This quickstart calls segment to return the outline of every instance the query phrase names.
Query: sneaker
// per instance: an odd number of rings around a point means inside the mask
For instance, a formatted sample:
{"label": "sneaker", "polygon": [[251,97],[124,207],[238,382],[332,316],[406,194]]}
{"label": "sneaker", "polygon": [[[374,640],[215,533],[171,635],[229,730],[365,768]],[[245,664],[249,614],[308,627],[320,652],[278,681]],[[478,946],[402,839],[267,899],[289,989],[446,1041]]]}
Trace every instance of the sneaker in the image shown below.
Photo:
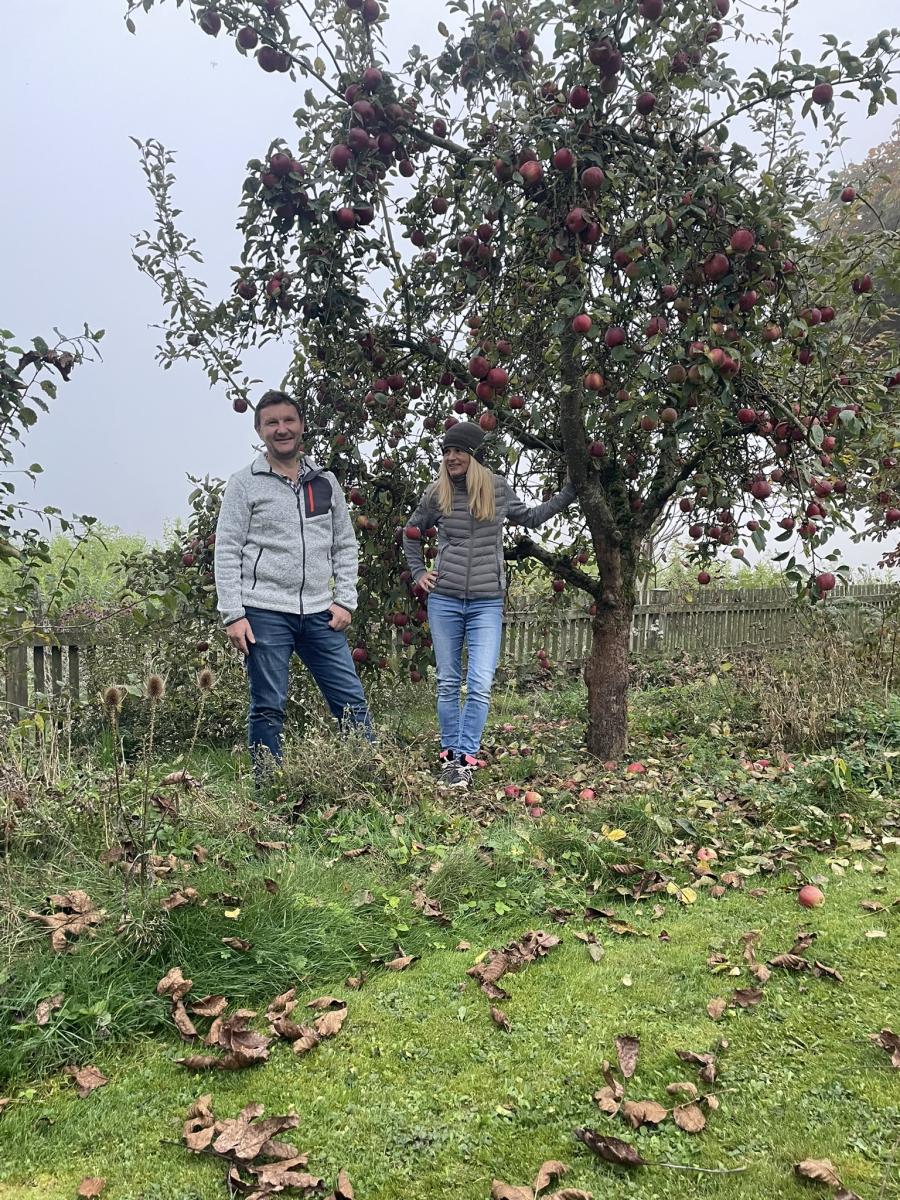
{"label": "sneaker", "polygon": [[469,755],[461,755],[457,768],[460,779],[460,783],[453,785],[467,788],[470,784],[473,776],[478,766],[477,759]]}
{"label": "sneaker", "polygon": [[442,750],[439,756],[440,765],[440,784],[443,786],[454,786],[454,781],[456,777],[458,766],[452,750]]}

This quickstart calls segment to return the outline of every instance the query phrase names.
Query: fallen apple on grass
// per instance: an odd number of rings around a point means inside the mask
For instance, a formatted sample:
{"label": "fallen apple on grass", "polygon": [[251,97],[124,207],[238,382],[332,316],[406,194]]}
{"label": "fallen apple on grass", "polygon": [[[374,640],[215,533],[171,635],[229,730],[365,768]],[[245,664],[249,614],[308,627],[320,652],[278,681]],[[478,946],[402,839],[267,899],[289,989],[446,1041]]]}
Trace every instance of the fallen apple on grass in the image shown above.
{"label": "fallen apple on grass", "polygon": [[797,894],[798,901],[801,906],[808,908],[818,907],[824,904],[825,900],[825,895],[819,888],[814,885],[806,885],[801,888]]}

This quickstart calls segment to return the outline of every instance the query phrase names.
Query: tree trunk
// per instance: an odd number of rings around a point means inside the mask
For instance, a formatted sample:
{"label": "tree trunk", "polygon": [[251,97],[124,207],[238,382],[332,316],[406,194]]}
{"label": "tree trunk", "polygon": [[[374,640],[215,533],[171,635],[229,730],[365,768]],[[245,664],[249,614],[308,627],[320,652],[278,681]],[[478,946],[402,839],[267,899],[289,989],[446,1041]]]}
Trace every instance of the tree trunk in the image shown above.
{"label": "tree trunk", "polygon": [[603,587],[592,623],[592,644],[584,672],[588,695],[588,715],[587,748],[590,753],[605,760],[617,760],[623,757],[627,748],[627,700],[630,635],[635,601],[634,586],[635,555],[616,546],[609,546],[599,549],[598,560]]}
{"label": "tree trunk", "polygon": [[587,748],[590,753],[605,760],[618,760],[624,756],[627,746],[627,701],[629,642],[633,607],[624,604],[618,608],[599,607],[592,623],[592,644],[584,672],[588,695],[588,715]]}

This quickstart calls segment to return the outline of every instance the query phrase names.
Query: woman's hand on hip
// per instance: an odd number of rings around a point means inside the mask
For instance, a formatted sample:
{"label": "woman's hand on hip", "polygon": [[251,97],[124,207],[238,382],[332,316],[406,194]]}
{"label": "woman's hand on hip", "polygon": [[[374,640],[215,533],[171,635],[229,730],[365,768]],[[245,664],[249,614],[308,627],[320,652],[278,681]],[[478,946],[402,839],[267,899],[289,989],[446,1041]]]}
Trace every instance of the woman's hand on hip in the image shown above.
{"label": "woman's hand on hip", "polygon": [[436,569],[431,569],[427,571],[416,581],[418,586],[427,593],[430,593],[435,587],[437,580],[437,573]]}

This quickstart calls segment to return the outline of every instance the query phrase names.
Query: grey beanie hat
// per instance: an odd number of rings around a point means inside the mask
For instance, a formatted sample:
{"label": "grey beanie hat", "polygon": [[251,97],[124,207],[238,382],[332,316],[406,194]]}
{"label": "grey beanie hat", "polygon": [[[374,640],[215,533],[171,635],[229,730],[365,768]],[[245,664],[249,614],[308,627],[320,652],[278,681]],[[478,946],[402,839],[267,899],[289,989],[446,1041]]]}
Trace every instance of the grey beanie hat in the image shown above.
{"label": "grey beanie hat", "polygon": [[464,450],[480,461],[480,451],[486,435],[479,425],[473,422],[464,421],[455,423],[445,434],[441,442],[442,451],[453,448]]}

